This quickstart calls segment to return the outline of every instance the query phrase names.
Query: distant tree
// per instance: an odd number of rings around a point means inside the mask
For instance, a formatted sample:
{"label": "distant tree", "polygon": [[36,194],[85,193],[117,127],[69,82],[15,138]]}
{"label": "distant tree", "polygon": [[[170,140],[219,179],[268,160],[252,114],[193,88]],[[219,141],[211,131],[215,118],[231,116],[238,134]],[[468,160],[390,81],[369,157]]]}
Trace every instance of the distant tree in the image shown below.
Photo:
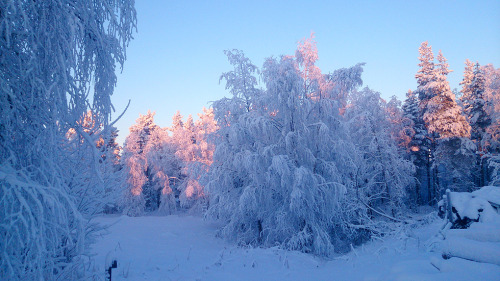
{"label": "distant tree", "polygon": [[482,152],[483,151],[483,147],[482,143],[487,127],[490,126],[492,121],[491,118],[486,111],[486,103],[484,94],[486,87],[484,74],[478,63],[475,66],[473,74],[473,78],[469,86],[470,90],[471,102],[467,104],[468,112],[468,119],[472,129],[471,138],[478,146],[478,150]]}
{"label": "distant tree", "polygon": [[319,67],[315,65],[315,64],[318,59],[318,52],[316,44],[318,44],[314,40],[314,33],[311,33],[310,37],[299,42],[298,47],[295,54],[298,70],[304,82],[304,94],[312,98],[321,98],[321,96],[329,94],[333,85],[330,81],[326,80]]}
{"label": "distant tree", "polygon": [[203,112],[198,114],[198,119],[195,123],[194,137],[195,155],[194,161],[187,163],[188,169],[188,179],[186,182],[184,191],[181,198],[181,206],[193,208],[193,206],[198,205],[195,207],[206,208],[206,194],[204,186],[201,185],[200,180],[207,172],[213,161],[213,155],[215,148],[211,140],[210,140],[218,129],[218,127],[214,117],[213,109],[209,109],[203,108]]}
{"label": "distant tree", "polygon": [[488,64],[481,67],[484,74],[486,87],[485,88],[484,96],[486,100],[486,106],[489,117],[490,115],[494,121],[499,119],[498,115],[500,114],[500,68],[495,68],[492,64]]}
{"label": "distant tree", "polygon": [[210,140],[218,129],[218,125],[214,118],[214,110],[212,109],[203,108],[202,113],[198,113],[198,119],[195,123],[196,129],[196,143],[198,146],[197,157],[197,161],[201,163],[206,170],[212,164],[213,160],[213,153],[215,148],[211,140]]}
{"label": "distant tree", "polygon": [[491,124],[486,129],[486,133],[483,139],[483,146],[489,153],[494,154],[500,153],[500,69],[496,69],[490,64],[481,67],[484,73],[486,87],[483,96],[485,100],[485,109],[488,115],[491,119]]}
{"label": "distant tree", "polygon": [[123,159],[126,166],[127,180],[129,187],[124,196],[124,200],[123,204],[124,212],[130,215],[140,215],[147,211],[154,211],[162,206],[162,210],[169,213],[176,209],[175,205],[174,192],[170,187],[169,176],[173,176],[179,165],[176,157],[174,148],[169,147],[167,132],[154,123],[154,113],[148,111],[148,113],[139,117],[136,121],[135,125],[131,126],[129,136],[126,137]]}
{"label": "distant tree", "polygon": [[396,143],[399,149],[406,150],[411,139],[411,132],[406,133],[407,128],[412,128],[411,119],[407,118],[404,113],[403,108],[403,104],[396,96],[392,96],[390,100],[385,105],[385,109],[390,126],[390,131],[391,137]]}
{"label": "distant tree", "polygon": [[469,117],[469,112],[470,108],[469,107],[472,103],[473,102],[473,98],[471,96],[471,86],[474,76],[474,64],[468,59],[466,59],[465,63],[465,67],[463,76],[463,80],[459,84],[462,85],[462,89],[460,91],[461,95],[460,100],[464,109],[464,114]]}
{"label": "distant tree", "polygon": [[[429,190],[431,178],[430,172],[431,170],[431,160],[429,152],[431,145],[428,132],[423,119],[420,113],[418,97],[411,90],[407,92],[407,97],[403,105],[403,115],[409,121],[405,128],[405,133],[409,138],[410,140],[407,145],[410,159],[416,167],[416,186],[415,195],[417,204],[422,204],[424,198],[428,203],[430,200],[430,194]],[[423,196],[427,193],[427,197]]]}
{"label": "distant tree", "polygon": [[146,200],[145,207],[145,211],[157,211],[161,214],[171,214],[178,209],[178,196],[179,192],[178,188],[175,184],[175,180],[180,176],[182,165],[182,160],[176,154],[176,146],[173,145],[165,129],[157,127],[151,134],[146,147],[146,155],[148,168],[147,172],[149,177],[149,181],[143,191]]}

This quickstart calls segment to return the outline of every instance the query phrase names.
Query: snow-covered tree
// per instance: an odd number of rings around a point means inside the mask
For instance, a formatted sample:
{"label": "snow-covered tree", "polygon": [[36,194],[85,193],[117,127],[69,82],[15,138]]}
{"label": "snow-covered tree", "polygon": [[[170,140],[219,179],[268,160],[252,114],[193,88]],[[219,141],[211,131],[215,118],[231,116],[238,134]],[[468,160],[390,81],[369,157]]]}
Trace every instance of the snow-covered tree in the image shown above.
{"label": "snow-covered tree", "polygon": [[157,210],[161,214],[171,214],[178,208],[178,197],[179,191],[174,182],[178,179],[180,175],[182,165],[182,161],[176,154],[176,146],[172,144],[166,130],[158,127],[151,133],[145,149],[147,164],[147,168],[146,172],[149,180],[143,189],[146,201],[145,208],[146,211],[153,211]]}
{"label": "snow-covered tree", "polygon": [[425,123],[420,113],[418,96],[410,90],[405,97],[407,97],[403,105],[403,116],[409,121],[405,128],[405,134],[411,139],[407,145],[410,160],[414,163],[416,171],[415,177],[416,175],[415,195],[417,204],[422,204],[424,199],[429,203],[431,194],[430,192],[431,180],[431,162],[430,151],[431,143]]}
{"label": "snow-covered tree", "polygon": [[214,147],[208,140],[209,136],[215,132],[218,128],[214,118],[213,110],[203,109],[203,113],[199,114],[199,119],[195,122],[190,114],[185,122],[179,111],[174,114],[171,127],[163,129],[154,123],[154,113],[149,112],[145,115],[140,115],[136,124],[130,128],[130,133],[126,140],[123,158],[127,173],[129,187],[125,194],[122,204],[125,213],[131,215],[140,215],[146,212],[156,211],[161,214],[169,214],[180,208],[198,211],[205,206],[206,200],[203,186],[199,183],[199,179],[204,175],[211,164]]}
{"label": "snow-covered tree", "polygon": [[[470,177],[470,171],[473,167],[474,151],[473,146],[470,142],[470,126],[457,103],[446,78],[450,71],[446,60],[440,51],[437,59],[439,63],[435,69],[435,80],[427,86],[435,95],[427,102],[426,109],[423,116],[427,128],[430,133],[434,133],[438,140],[436,140],[436,145],[434,169],[437,173],[436,184],[434,191],[434,197],[437,201],[446,188],[450,187],[458,189],[456,173],[466,172],[465,177],[460,180],[461,186],[465,186],[466,188],[472,184]],[[451,162],[455,162],[459,161],[461,168],[453,166]],[[450,154],[451,150],[455,152]]]}
{"label": "snow-covered tree", "polygon": [[471,104],[473,100],[471,96],[471,90],[470,86],[472,83],[474,75],[474,64],[468,59],[466,59],[465,63],[465,67],[463,76],[463,80],[459,84],[462,85],[462,89],[460,91],[461,96],[460,97],[460,101],[462,105],[464,108],[464,113],[467,117],[469,114],[469,110],[467,105]]}
{"label": "snow-covered tree", "polygon": [[403,203],[406,198],[407,190],[412,190],[414,181],[414,169],[413,164],[403,158],[399,152],[395,141],[391,135],[391,126],[389,113],[386,109],[387,105],[385,101],[381,99],[380,94],[366,88],[359,92],[355,92],[352,96],[352,102],[346,111],[345,115],[348,121],[348,127],[353,141],[363,159],[358,166],[357,186],[364,202],[370,206],[384,209],[393,216],[404,209]]}
{"label": "snow-covered tree", "polygon": [[[88,223],[90,216],[81,214],[76,205],[78,200],[68,187],[71,167],[67,167],[62,159],[67,159],[79,154],[82,150],[93,145],[93,161],[98,162],[100,158],[92,140],[77,124],[89,109],[96,115],[96,124],[109,126],[112,108],[110,100],[116,81],[115,69],[117,64],[123,65],[125,58],[125,48],[130,40],[136,22],[133,1],[93,1],[91,6],[87,1],[0,1],[0,129],[1,133],[0,142],[0,224],[0,276],[6,280],[74,280],[82,277],[85,250],[93,231]],[[100,173],[96,165],[82,166],[80,173],[86,179],[100,178]],[[77,133],[85,139],[86,143],[73,143],[65,137],[70,128],[75,128]],[[93,196],[93,191],[89,190],[84,196]]]}
{"label": "snow-covered tree", "polygon": [[428,85],[428,88],[434,95],[427,101],[426,110],[423,115],[427,128],[430,133],[436,133],[441,139],[445,138],[460,137],[470,137],[470,127],[462,113],[461,109],[456,102],[455,97],[449,86],[447,79],[447,75],[451,72],[448,68],[446,60],[440,51],[437,59],[439,63],[435,71],[435,77],[433,82]]}
{"label": "snow-covered tree", "polygon": [[486,111],[486,103],[484,94],[486,87],[484,74],[478,63],[475,66],[473,74],[473,78],[469,86],[470,90],[470,102],[466,104],[468,114],[468,118],[470,125],[472,129],[471,138],[477,144],[479,151],[483,151],[482,141],[487,128],[491,123],[492,120]]}
{"label": "snow-covered tree", "polygon": [[488,115],[491,119],[491,124],[486,129],[486,133],[483,139],[483,146],[490,154],[498,154],[500,151],[500,69],[496,69],[490,64],[481,67],[484,74],[486,87],[483,96],[485,100],[485,108]]}
{"label": "snow-covered tree", "polygon": [[[119,163],[119,157],[120,148],[113,137],[117,135],[116,128],[108,126],[106,131],[95,121],[96,115],[88,111],[77,124],[76,128],[70,128],[66,134],[70,147],[74,152],[69,155],[65,158],[60,160],[62,164],[66,167],[68,175],[66,184],[71,192],[75,196],[78,210],[84,214],[94,214],[112,210],[116,208],[124,182],[122,179],[123,175]],[[81,171],[86,169],[99,171],[99,176],[89,177],[89,174]],[[85,138],[76,131],[80,130],[87,134]]]}
{"label": "snow-covered tree", "polygon": [[317,44],[314,40],[314,33],[311,33],[310,38],[305,38],[299,42],[295,55],[298,69],[304,82],[304,93],[312,98],[320,99],[322,96],[330,94],[333,83],[325,79],[325,75],[322,74],[320,68],[314,64],[318,59],[318,55]]}
{"label": "snow-covered tree", "polygon": [[[435,173],[432,169],[436,144],[435,140],[438,136],[428,129],[428,124],[424,116],[430,111],[429,104],[432,99],[436,96],[435,85],[437,78],[436,76],[439,71],[435,69],[434,56],[431,48],[426,40],[419,48],[419,59],[420,63],[418,65],[420,68],[415,76],[418,86],[415,92],[418,98],[419,112],[415,122],[416,133],[415,135],[418,139],[419,147],[413,146],[416,153],[413,153],[414,159],[414,163],[417,167],[417,176],[424,176],[417,179],[423,187],[424,183],[427,187],[427,203],[430,203],[435,193]],[[420,190],[423,191],[422,187]]]}
{"label": "snow-covered tree", "polygon": [[214,102],[214,107],[224,108],[228,109],[224,112],[219,111],[215,114],[222,114],[222,116],[215,115],[218,123],[224,122],[224,124],[237,120],[241,114],[251,111],[254,105],[254,100],[260,94],[260,89],[256,88],[257,84],[257,77],[254,75],[258,73],[258,68],[252,64],[250,60],[244,56],[243,52],[235,49],[231,51],[229,50],[224,51],[229,60],[230,64],[234,66],[234,70],[222,74],[219,81],[226,80],[226,90],[229,90],[232,95],[232,99],[224,98]]}
{"label": "snow-covered tree", "polygon": [[[212,109],[203,108],[203,112],[198,114],[198,120],[194,123],[194,127],[186,128],[189,133],[187,143],[189,143],[190,159],[184,159],[184,168],[185,178],[180,187],[181,191],[180,196],[180,206],[184,208],[198,209],[193,211],[199,211],[200,208],[205,208],[206,198],[204,188],[200,182],[200,178],[205,175],[213,161],[213,153],[215,149],[214,145],[208,140],[215,132],[218,128],[217,124],[214,119],[214,114]],[[188,117],[187,123],[190,122]]]}
{"label": "snow-covered tree", "polygon": [[475,186],[474,181],[474,174],[478,171],[474,168],[476,164],[476,147],[470,139],[466,138],[453,137],[440,140],[435,153],[436,160],[434,164],[437,172],[437,181],[436,200],[448,189],[461,192],[469,192],[473,191]]}
{"label": "snow-covered tree", "polygon": [[418,65],[420,68],[415,76],[418,85],[417,92],[418,98],[420,102],[419,105],[422,111],[422,116],[427,110],[427,103],[436,95],[432,89],[431,85],[436,79],[436,74],[434,62],[434,57],[431,46],[429,46],[427,41],[424,41],[419,48],[419,59],[420,63]]}
{"label": "snow-covered tree", "polygon": [[[403,104],[396,96],[392,96],[390,100],[386,103],[385,108],[388,120],[390,124],[390,133],[392,138],[396,143],[399,149],[407,150],[409,142],[411,141],[412,131],[412,120],[406,117],[403,110]],[[406,131],[409,129],[411,131]]]}
{"label": "snow-covered tree", "polygon": [[[431,47],[424,41],[419,49],[420,54],[419,63],[420,68],[415,77],[417,79],[418,87],[416,91],[418,94],[419,110],[419,117],[415,119],[415,128],[426,135],[418,136],[428,144],[424,147],[415,147],[414,162],[417,167],[417,178],[422,186],[426,181],[427,185],[427,199],[429,202],[440,197],[440,189],[439,184],[444,184],[444,179],[440,180],[439,175],[447,175],[447,171],[443,171],[444,167],[449,166],[444,164],[445,158],[437,159],[436,155],[437,146],[442,145],[449,145],[455,143],[448,140],[454,138],[459,138],[464,142],[461,146],[470,147],[465,143],[470,136],[470,127],[460,107],[456,102],[455,95],[451,90],[446,76],[452,71],[448,69],[447,61],[440,51],[437,58],[438,64],[434,64],[434,58]],[[427,153],[424,161],[424,155],[417,155],[422,148],[426,149]],[[419,178],[423,174],[423,166],[425,162],[426,169],[425,178]],[[425,131],[419,123],[420,118],[425,122]],[[441,146],[440,151],[447,150]]]}
{"label": "snow-covered tree", "polygon": [[175,194],[170,185],[170,181],[169,177],[175,177],[179,166],[178,159],[175,155],[175,148],[171,147],[168,141],[168,135],[165,130],[154,123],[154,113],[148,111],[148,113],[139,117],[134,125],[130,127],[130,133],[126,138],[123,158],[126,168],[127,180],[129,187],[126,191],[124,196],[123,203],[124,213],[131,215],[140,215],[147,211],[154,211],[161,207],[162,211],[169,213],[176,209],[176,205],[174,195]]}
{"label": "snow-covered tree", "polygon": [[[300,42],[297,57],[287,56],[266,59],[262,72],[262,80],[265,85],[265,91],[251,97],[252,105],[247,112],[241,112],[229,122],[227,117],[232,108],[245,108],[245,100],[236,97],[212,104],[220,128],[213,138],[216,148],[208,174],[203,179],[210,200],[207,216],[221,220],[225,224],[219,234],[243,244],[271,246],[280,245],[285,248],[323,255],[348,251],[351,243],[356,244],[363,242],[379,226],[371,220],[383,213],[358,196],[361,188],[356,188],[356,180],[361,179],[356,173],[365,161],[353,143],[340,110],[346,100],[339,95],[351,96],[349,92],[361,84],[361,65],[337,71],[327,76],[312,73],[318,69],[312,64],[317,58],[314,45],[309,41]],[[328,91],[318,94],[316,86],[317,77],[322,77],[333,85]],[[229,89],[240,89],[239,81],[230,80],[225,86]],[[242,62],[250,63],[246,58],[241,57]],[[241,63],[231,63],[237,68]]]}
{"label": "snow-covered tree", "polygon": [[467,65],[463,81],[464,85],[465,99],[463,99],[463,104],[471,129],[471,139],[475,144],[477,148],[477,158],[474,170],[475,185],[479,187],[486,185],[487,172],[485,164],[489,155],[485,155],[488,150],[490,141],[492,138],[487,131],[492,122],[492,120],[487,111],[486,98],[485,100],[486,82],[483,68],[482,70],[477,62],[471,74],[471,72],[469,65]]}

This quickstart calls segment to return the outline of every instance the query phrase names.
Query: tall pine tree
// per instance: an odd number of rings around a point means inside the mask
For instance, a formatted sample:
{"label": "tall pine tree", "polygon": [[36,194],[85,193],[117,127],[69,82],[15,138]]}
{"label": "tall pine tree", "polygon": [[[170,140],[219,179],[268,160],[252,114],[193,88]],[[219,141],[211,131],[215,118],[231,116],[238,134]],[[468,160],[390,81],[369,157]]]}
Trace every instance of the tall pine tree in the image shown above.
{"label": "tall pine tree", "polygon": [[458,191],[470,191],[473,185],[471,169],[473,168],[474,158],[474,145],[469,141],[470,133],[470,127],[461,109],[456,102],[454,93],[451,90],[446,76],[452,71],[448,69],[447,61],[440,51],[437,58],[438,64],[434,71],[434,75],[433,82],[429,84],[429,90],[433,92],[434,96],[427,102],[426,111],[423,116],[428,131],[438,138],[435,141],[436,147],[433,168],[436,178],[436,183],[433,191],[434,199],[438,200],[445,189],[449,188]]}
{"label": "tall pine tree", "polygon": [[429,102],[435,95],[435,93],[432,86],[436,79],[435,74],[434,56],[431,47],[426,40],[419,48],[419,59],[420,63],[418,65],[420,68],[415,76],[418,86],[416,92],[418,99],[419,110],[417,119],[418,121],[414,126],[419,126],[417,138],[421,140],[418,148],[420,152],[419,159],[415,159],[414,163],[417,168],[417,175],[422,176],[416,180],[420,182],[421,186],[425,186],[427,203],[430,203],[433,197],[433,190],[435,190],[435,177],[432,168],[434,159],[433,153],[435,149],[434,135],[430,134],[424,121],[424,116],[429,110]]}
{"label": "tall pine tree", "polygon": [[462,89],[460,90],[461,98],[460,96],[460,101],[463,107],[465,116],[466,115],[467,117],[469,113],[469,105],[471,104],[472,100],[471,94],[471,90],[470,86],[471,86],[474,75],[473,73],[474,71],[474,64],[468,59],[466,59],[465,64],[464,74],[463,75],[463,79],[460,83],[461,86],[462,84]]}
{"label": "tall pine tree", "polygon": [[[413,91],[409,90],[406,96],[407,97],[402,106],[403,116],[410,122],[405,126],[404,131],[409,139],[407,146],[407,151],[409,151],[409,156],[414,165],[415,165],[416,171],[415,197],[417,204],[422,204],[423,194],[424,188],[428,186],[430,177],[427,176],[428,172],[430,169],[430,162],[429,153],[430,143],[428,137],[428,133],[423,119],[420,113],[419,106],[419,101],[417,96]],[[428,197],[425,200],[430,201]]]}
{"label": "tall pine tree", "polygon": [[[439,139],[455,137],[470,137],[470,127],[462,113],[461,109],[455,101],[455,96],[451,90],[446,76],[452,71],[448,69],[447,61],[440,51],[438,57],[438,66],[434,71],[434,75],[432,83],[429,84],[427,88],[432,93],[432,97],[425,103],[425,110],[423,113],[423,118],[430,133],[436,133]],[[425,102],[421,99],[421,103]]]}

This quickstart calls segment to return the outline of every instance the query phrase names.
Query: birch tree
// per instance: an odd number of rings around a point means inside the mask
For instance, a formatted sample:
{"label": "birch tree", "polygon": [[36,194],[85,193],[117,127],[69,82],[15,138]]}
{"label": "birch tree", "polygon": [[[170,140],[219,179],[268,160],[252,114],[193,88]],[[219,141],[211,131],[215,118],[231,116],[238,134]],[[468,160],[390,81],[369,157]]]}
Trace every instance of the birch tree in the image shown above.
{"label": "birch tree", "polygon": [[[47,0],[43,1],[0,1],[0,117],[0,186],[0,238],[0,277],[10,280],[74,280],[83,277],[86,249],[92,235],[92,228],[88,223],[91,215],[82,214],[68,185],[70,170],[61,160],[70,157],[86,147],[92,146],[93,163],[80,172],[85,179],[103,179],[97,165],[100,158],[92,140],[78,123],[89,109],[96,115],[95,122],[107,128],[111,124],[110,117],[113,110],[111,98],[116,82],[116,65],[123,66],[125,59],[125,49],[131,39],[136,22],[133,1],[92,1],[91,5],[86,1],[63,2]],[[70,144],[65,135],[72,128],[84,139],[86,143]],[[91,190],[84,196],[92,196]]]}

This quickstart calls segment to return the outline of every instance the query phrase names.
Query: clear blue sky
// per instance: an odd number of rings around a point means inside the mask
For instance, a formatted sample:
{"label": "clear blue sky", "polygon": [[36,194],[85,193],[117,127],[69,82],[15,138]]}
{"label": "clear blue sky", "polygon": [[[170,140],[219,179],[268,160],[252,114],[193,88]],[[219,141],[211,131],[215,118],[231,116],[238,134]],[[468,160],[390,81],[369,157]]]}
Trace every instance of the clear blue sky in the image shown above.
{"label": "clear blue sky", "polygon": [[155,122],[162,127],[169,126],[173,115],[179,109],[185,118],[189,113],[194,116],[213,101],[228,95],[219,79],[221,73],[232,70],[222,50],[237,48],[243,50],[253,63],[260,67],[266,57],[294,53],[298,41],[315,32],[319,55],[318,66],[326,73],[342,67],[348,67],[360,62],[367,62],[362,78],[365,85],[382,93],[385,98],[395,95],[402,99],[407,90],[416,88],[415,74],[418,69],[418,48],[423,41],[429,41],[436,56],[441,48],[453,71],[449,76],[451,88],[458,88],[461,80],[466,57],[482,64],[492,63],[496,68],[500,67],[500,1],[259,1],[190,1],[138,0],[136,4],[138,23],[138,30],[127,51],[127,59],[123,73],[118,75],[118,83],[112,100],[117,111],[116,116],[124,109],[130,98],[132,104],[117,126],[120,131],[118,140],[121,144],[140,113],[144,114],[149,109],[156,112]]}

